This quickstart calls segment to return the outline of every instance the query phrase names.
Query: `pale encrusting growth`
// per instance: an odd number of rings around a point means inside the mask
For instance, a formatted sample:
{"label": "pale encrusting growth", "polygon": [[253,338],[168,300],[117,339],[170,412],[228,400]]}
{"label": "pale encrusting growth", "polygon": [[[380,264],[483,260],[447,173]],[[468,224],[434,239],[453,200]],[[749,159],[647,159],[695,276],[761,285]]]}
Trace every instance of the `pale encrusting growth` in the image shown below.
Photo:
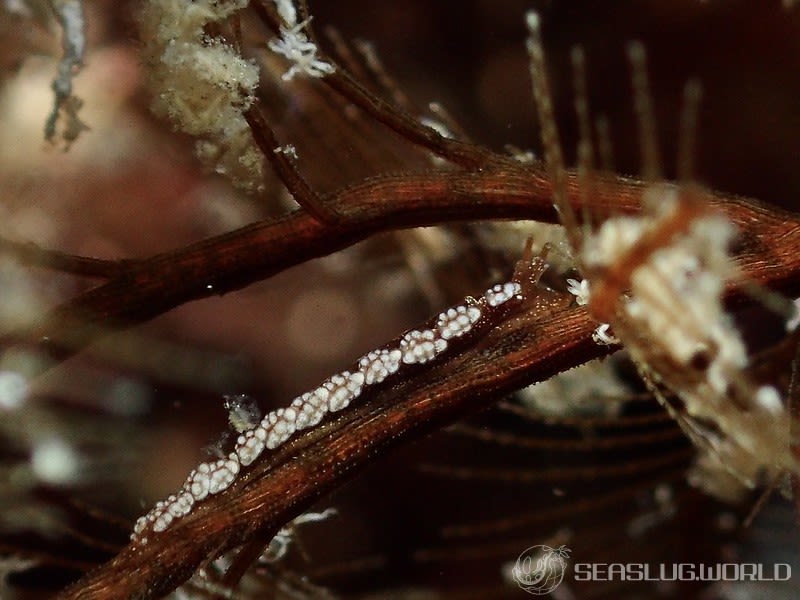
{"label": "pale encrusting growth", "polygon": [[156,114],[169,119],[177,128],[198,138],[197,152],[202,161],[247,191],[257,191],[263,184],[262,156],[256,146],[243,113],[253,102],[259,79],[259,71],[254,62],[245,59],[223,40],[206,35],[203,28],[211,24],[221,22],[248,5],[248,0],[203,0],[194,2],[186,0],[146,0],[141,12],[140,23],[143,52],[154,97],[152,107]]}
{"label": "pale encrusting growth", "polygon": [[226,397],[226,407],[230,410],[231,424],[239,433],[234,449],[224,458],[200,464],[190,473],[179,492],[156,504],[148,513],[137,520],[131,538],[142,544],[147,543],[147,530],[157,533],[165,530],[175,520],[189,513],[194,505],[209,496],[221,493],[233,484],[242,467],[247,467],[254,463],[265,450],[273,450],[285,443],[297,432],[314,427],[322,421],[328,413],[344,410],[370,386],[379,384],[402,369],[435,360],[449,348],[448,342],[466,335],[494,310],[514,299],[521,299],[522,288],[519,283],[510,282],[492,287],[478,300],[469,298],[462,304],[450,308],[440,313],[433,328],[409,331],[395,345],[374,350],[357,360],[352,371],[346,370],[332,376],[315,389],[294,399],[288,407],[276,409],[266,414],[260,422],[244,429],[255,409],[245,396]]}
{"label": "pale encrusting growth", "polygon": [[[736,233],[728,219],[715,214],[674,188],[652,188],[645,200],[645,211],[642,217],[618,217],[605,222],[596,233],[587,238],[582,259],[588,272],[605,294],[618,294],[613,311],[609,315],[613,329],[653,388],[666,388],[681,399],[685,411],[676,414],[684,429],[704,454],[712,454],[701,459],[702,471],[714,465],[736,476],[741,483],[751,487],[783,470],[794,470],[798,467],[789,450],[788,415],[774,387],[756,385],[747,375],[748,352],[732,319],[725,313],[722,298],[726,283],[736,272],[727,250]],[[604,274],[624,263],[632,263],[619,282],[604,281]],[[697,480],[705,489],[716,489]]]}
{"label": "pale encrusting growth", "polygon": [[[649,387],[696,445],[700,453],[692,482],[712,493],[731,498],[729,480],[750,488],[775,478],[783,471],[798,472],[798,464],[790,450],[790,417],[775,387],[759,385],[748,375],[748,355],[742,337],[722,304],[726,285],[737,273],[728,249],[737,232],[728,218],[711,210],[702,191],[690,186],[652,185],[644,191],[640,216],[614,215],[595,229],[577,226],[577,218],[560,185],[565,175],[547,79],[538,15],[528,13],[529,47],[535,100],[542,123],[542,140],[554,188],[554,202],[575,249],[576,264],[585,280],[570,280],[568,290],[602,324],[592,336],[599,344],[622,343]],[[633,69],[633,86],[646,177],[656,179],[660,171],[660,160],[645,65],[645,49],[636,42],[628,47]],[[685,175],[691,171],[684,163],[680,168]],[[669,399],[674,394],[681,402]]]}
{"label": "pale encrusting growth", "polygon": [[631,388],[619,377],[618,364],[614,359],[591,361],[580,366],[563,372],[551,378],[523,389],[519,393],[520,400],[527,407],[542,415],[557,417],[572,417],[581,415],[614,416],[619,414],[631,392]]}

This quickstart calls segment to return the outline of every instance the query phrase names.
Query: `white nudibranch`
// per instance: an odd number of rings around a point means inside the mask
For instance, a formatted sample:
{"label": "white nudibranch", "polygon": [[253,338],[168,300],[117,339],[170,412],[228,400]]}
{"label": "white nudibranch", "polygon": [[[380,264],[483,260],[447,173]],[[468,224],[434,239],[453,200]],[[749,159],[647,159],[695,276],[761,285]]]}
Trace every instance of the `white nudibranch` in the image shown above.
{"label": "white nudibranch", "polygon": [[[130,538],[141,545],[147,543],[146,535],[149,530],[155,533],[164,531],[177,519],[189,513],[194,505],[209,496],[222,493],[233,484],[242,468],[252,465],[265,450],[273,450],[287,442],[296,432],[316,426],[324,419],[327,413],[345,409],[370,386],[377,385],[404,369],[432,361],[448,350],[450,343],[455,344],[479,325],[487,322],[495,308],[511,300],[521,298],[521,287],[516,281],[493,286],[478,300],[469,299],[440,313],[431,327],[409,331],[396,343],[372,351],[361,357],[352,369],[333,375],[318,387],[293,399],[289,406],[271,411],[258,423],[242,429],[256,411],[250,406],[244,419],[237,413],[230,421],[239,434],[233,451],[225,458],[200,464],[191,471],[179,492],[156,504],[148,513],[137,520]],[[246,397],[228,396],[226,402],[227,409],[240,408],[238,401]]]}

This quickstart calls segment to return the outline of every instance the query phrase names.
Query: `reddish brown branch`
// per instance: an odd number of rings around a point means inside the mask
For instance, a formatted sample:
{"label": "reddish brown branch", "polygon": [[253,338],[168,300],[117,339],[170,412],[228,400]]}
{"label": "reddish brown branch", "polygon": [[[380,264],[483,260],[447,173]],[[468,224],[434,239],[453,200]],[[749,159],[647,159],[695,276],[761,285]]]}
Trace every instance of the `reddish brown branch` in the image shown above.
{"label": "reddish brown branch", "polygon": [[[118,597],[152,598],[168,592],[186,579],[209,554],[235,546],[255,536],[268,536],[378,455],[414,436],[450,422],[526,384],[540,380],[606,352],[590,340],[595,323],[582,308],[568,306],[569,300],[543,290],[516,316],[509,317],[460,355],[455,355],[389,389],[380,390],[338,420],[307,433],[274,454],[231,487],[145,546],[128,547],[113,560],[62,594],[64,599]],[[379,178],[334,194],[346,218],[334,232],[302,211],[270,223],[262,223],[142,262],[129,276],[114,280],[61,309],[61,315],[90,314],[95,325],[104,319],[129,323],[144,319],[186,300],[207,295],[206,284],[213,284],[217,291],[234,289],[314,256],[326,254],[380,230],[469,218],[529,217],[552,221],[548,184],[538,171],[501,170],[470,174],[440,173]],[[799,262],[800,226],[793,218],[744,200],[715,198],[710,202],[726,212],[742,229],[740,260],[747,277],[797,294]],[[593,209],[635,210],[641,193],[641,184],[617,179],[596,188],[604,193],[593,198]],[[64,329],[49,329],[67,340],[74,331],[92,332],[83,324],[65,321]],[[578,208],[580,196],[571,178],[570,199]],[[92,336],[71,338],[83,344]]]}
{"label": "reddish brown branch", "polygon": [[327,206],[319,196],[311,188],[296,168],[285,152],[281,151],[280,145],[274,132],[262,114],[259,106],[255,105],[245,113],[245,117],[251,129],[255,141],[295,201],[317,220],[324,223],[335,224],[340,220],[334,209]]}
{"label": "reddish brown branch", "polygon": [[224,493],[209,500],[165,532],[151,538],[145,546],[129,546],[110,562],[60,594],[61,599],[157,598],[180,584],[215,548],[231,548],[255,535],[273,532],[370,461],[390,448],[460,417],[530,382],[542,380],[556,373],[564,360],[576,364],[606,352],[589,338],[595,325],[584,309],[568,306],[569,300],[544,290],[515,316],[511,316],[460,355],[456,355],[393,386],[380,390],[331,424],[312,430],[267,458],[267,462],[240,479]]}
{"label": "reddish brown branch", "polygon": [[[532,219],[554,223],[556,216],[551,204],[551,187],[543,173],[536,168],[506,165],[474,173],[434,172],[378,177],[330,195],[324,202],[337,208],[342,220],[335,226],[325,225],[301,210],[275,220],[262,222],[170,252],[139,261],[108,282],[85,293],[57,308],[35,331],[15,336],[12,340],[37,343],[58,360],[74,354],[108,330],[144,322],[186,302],[233,291],[273,275],[292,266],[338,251],[381,231],[459,221],[490,219]],[[741,229],[740,263],[746,278],[790,294],[800,294],[800,225],[795,217],[744,199],[709,196],[708,201],[717,209],[726,213]],[[588,212],[596,218],[615,212],[638,211],[643,185],[632,180],[614,179],[593,186]],[[568,195],[578,214],[584,213],[576,176],[568,176]]]}
{"label": "reddish brown branch", "polygon": [[74,255],[52,250],[45,249],[31,242],[20,242],[0,237],[0,253],[10,255],[22,263],[30,265],[82,276],[110,279],[117,276],[129,266],[131,262],[124,260],[108,260]]}
{"label": "reddish brown branch", "polygon": [[[362,397],[363,403],[334,421],[305,434],[270,456],[232,486],[144,546],[129,546],[111,561],[61,594],[63,599],[118,597],[154,598],[170,591],[191,575],[211,553],[232,548],[256,536],[263,540],[380,454],[413,437],[453,421],[528,383],[544,380],[568,366],[579,364],[607,351],[590,340],[595,323],[583,308],[571,306],[567,298],[542,290],[515,315],[510,316],[460,354],[453,355],[428,370],[422,370],[394,386]],[[741,261],[748,277],[792,291],[799,284],[791,279],[798,267],[793,249],[798,243],[798,224],[787,217],[741,199],[715,201],[742,227]],[[345,191],[348,210],[360,205],[359,197],[390,188],[401,201],[396,214],[416,215],[402,202],[407,185],[393,190],[396,179],[388,178]],[[499,206],[511,213],[518,209],[513,185],[492,187],[478,174],[467,189],[472,193],[481,192],[489,199],[500,198]],[[451,179],[428,175],[418,180],[419,190],[442,192],[446,211],[452,210],[452,195],[443,193],[443,180],[454,186]],[[324,226],[307,224],[287,236],[293,238],[302,231],[309,242]],[[619,187],[631,197],[639,188],[619,181]],[[371,222],[376,228],[386,214],[378,211]],[[227,244],[243,235],[239,232],[227,236]],[[309,218],[297,213],[287,220]],[[218,240],[197,246],[218,245]]]}
{"label": "reddish brown branch", "polygon": [[[427,149],[445,159],[463,167],[472,169],[482,167],[499,160],[510,162],[512,159],[500,156],[480,146],[444,137],[433,129],[424,125],[390,102],[376,95],[366,88],[338,64],[335,72],[320,79],[320,81],[375,119],[407,140]],[[251,4],[255,13],[272,32],[278,33],[280,24],[271,3],[264,0],[259,0]],[[319,54],[320,59],[330,63],[334,62],[330,57]]]}
{"label": "reddish brown branch", "polygon": [[[404,138],[472,172],[422,173],[378,177],[320,199],[285,156],[273,153],[278,143],[272,130],[255,110],[246,115],[258,144],[303,209],[276,220],[256,224],[104,273],[109,281],[59,307],[35,330],[13,338],[45,346],[56,359],[71,355],[112,329],[138,324],[189,301],[236,290],[313,258],[327,255],[381,231],[478,219],[531,219],[554,222],[553,189],[540,168],[529,168],[473,144],[447,139],[368,90],[341,68],[320,82]],[[366,394],[360,404],[333,421],[306,433],[264,459],[225,492],[205,502],[162,534],[152,536],[148,545],[127,546],[118,556],[62,593],[60,598],[153,598],[170,592],[215,554],[257,537],[266,540],[280,527],[379,455],[417,435],[456,420],[514,390],[607,352],[590,341],[595,323],[584,309],[573,307],[565,297],[543,290],[516,315],[507,318],[462,352],[454,354],[392,386]],[[715,197],[708,201],[727,214],[743,230],[739,257],[745,277],[792,294],[800,293],[800,224],[796,218],[745,200]],[[599,182],[580,192],[575,176],[567,175],[567,201],[579,216],[585,212],[598,219],[612,213],[638,210],[643,189],[640,182],[618,179]],[[260,0],[253,7],[265,24],[278,29],[273,5]],[[100,270],[109,265],[82,265]]]}

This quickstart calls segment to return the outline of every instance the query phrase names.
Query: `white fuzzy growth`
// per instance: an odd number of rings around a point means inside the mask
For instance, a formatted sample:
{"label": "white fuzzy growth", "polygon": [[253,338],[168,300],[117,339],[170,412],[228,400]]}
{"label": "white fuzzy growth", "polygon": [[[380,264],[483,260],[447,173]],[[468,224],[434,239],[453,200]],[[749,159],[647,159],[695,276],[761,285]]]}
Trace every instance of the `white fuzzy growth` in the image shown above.
{"label": "white fuzzy growth", "polygon": [[[635,324],[643,339],[651,340],[649,352],[657,345],[659,353],[667,356],[675,363],[688,367],[694,358],[703,353],[712,362],[705,368],[707,384],[718,394],[724,394],[734,372],[743,369],[747,363],[746,349],[738,333],[723,310],[721,299],[726,279],[733,271],[726,249],[735,234],[734,226],[724,217],[711,215],[694,219],[685,230],[656,250],[630,274],[630,297],[624,304],[624,312]],[[582,259],[587,266],[608,267],[623,259],[646,234],[657,231],[674,216],[680,205],[676,189],[671,186],[658,186],[648,191],[646,201],[651,215],[640,217],[617,217],[606,221],[595,234],[586,239]],[[580,297],[583,288],[582,283],[573,292]],[[602,332],[598,331],[597,340],[604,344]],[[630,345],[636,345],[636,340],[622,340]]]}
{"label": "white fuzzy growth", "polygon": [[297,151],[295,146],[291,144],[287,144],[285,145],[276,147],[273,151],[276,154],[282,154],[290,158],[297,160],[298,156]]}
{"label": "white fuzzy growth", "polygon": [[367,385],[377,384],[383,381],[390,375],[396,372],[399,368],[402,356],[402,352],[398,349],[388,350],[383,348],[382,350],[370,352],[359,360],[359,372],[363,374]]}
{"label": "white fuzzy growth", "polygon": [[231,178],[235,184],[253,192],[263,185],[262,161],[243,115],[253,101],[259,78],[259,70],[255,63],[244,59],[220,39],[210,38],[204,34],[204,26],[225,19],[248,4],[246,0],[151,0],[143,6],[141,16],[141,36],[144,46],[143,52],[154,94],[153,110],[160,116],[168,117],[180,130],[201,138],[197,147],[198,155],[218,172]]}
{"label": "white fuzzy growth", "polygon": [[626,253],[641,236],[645,226],[642,219],[631,217],[618,217],[604,222],[596,233],[585,241],[583,252],[583,259],[587,267],[610,265]]}
{"label": "white fuzzy growth", "polygon": [[400,349],[402,353],[402,361],[407,364],[424,363],[432,359],[447,348],[447,341],[437,336],[435,330],[429,330],[421,331],[415,330],[406,334],[401,341],[400,345]]}
{"label": "white fuzzy growth", "polygon": [[576,297],[576,303],[579,305],[585,305],[589,303],[590,295],[590,285],[588,279],[583,279],[580,281],[570,278],[566,280],[568,286],[567,291]]}
{"label": "white fuzzy growth", "polygon": [[610,324],[604,323],[597,327],[595,331],[592,334],[592,339],[599,345],[610,345],[619,344],[621,341],[610,333]]}
{"label": "white fuzzy growth", "polygon": [[286,81],[293,79],[297,74],[304,74],[310,77],[319,78],[333,73],[335,69],[333,65],[319,59],[317,55],[318,48],[306,35],[302,30],[306,23],[300,23],[294,27],[280,27],[281,37],[268,42],[269,49],[276,53],[288,59],[292,64],[288,71],[282,75],[282,79]]}
{"label": "white fuzzy growth", "polygon": [[246,395],[225,396],[224,406],[228,411],[228,419],[230,424],[238,433],[242,433],[253,428],[260,421],[260,412],[257,405],[253,399]]}
{"label": "white fuzzy growth", "polygon": [[481,310],[476,306],[467,306],[462,305],[452,308],[439,314],[437,321],[437,330],[442,338],[446,340],[461,336],[469,332],[473,326],[481,317]]}
{"label": "white fuzzy growth", "polygon": [[293,0],[275,0],[276,7],[278,14],[285,24],[290,27],[294,27],[297,23],[297,13]]}
{"label": "white fuzzy growth", "polygon": [[[630,256],[639,241],[652,234],[659,245],[649,250],[633,268],[618,303],[613,323],[615,331],[641,369],[662,386],[675,392],[682,400],[688,422],[710,422],[715,426],[713,435],[705,426],[689,429],[695,442],[705,451],[696,471],[696,483],[721,496],[730,496],[740,482],[750,487],[762,477],[769,479],[781,470],[797,471],[799,462],[791,453],[785,408],[775,388],[755,385],[746,371],[748,359],[745,345],[731,318],[725,313],[722,299],[727,281],[736,271],[727,251],[736,229],[728,219],[684,206],[675,187],[659,185],[648,190],[642,217],[612,217],[584,241],[583,262],[602,279],[602,272]],[[599,328],[594,337],[599,343],[608,343],[607,330]],[[660,234],[670,230],[669,237]],[[681,208],[691,209],[678,214]]]}
{"label": "white fuzzy growth", "polygon": [[152,35],[152,39],[144,39],[145,42],[155,41],[163,44],[178,39],[201,38],[203,31],[203,27],[210,23],[221,21],[249,5],[249,0],[149,0],[143,4],[141,18],[143,28]]}
{"label": "white fuzzy growth", "polygon": [[678,207],[678,190],[673,186],[661,185],[652,188],[647,191],[643,200],[644,205],[652,214],[646,217],[621,216],[606,220],[595,233],[585,239],[582,251],[583,261],[586,267],[602,267],[612,265],[622,258],[645,233],[655,230],[665,221],[673,216]]}
{"label": "white fuzzy growth", "polygon": [[719,217],[707,217],[696,220],[686,233],[670,245],[656,251],[649,260],[631,274],[631,300],[626,306],[627,313],[654,338],[658,340],[674,361],[687,366],[698,351],[709,353],[717,349],[708,370],[708,382],[717,393],[724,393],[733,371],[743,369],[747,363],[746,347],[724,311],[721,300],[726,276],[730,273],[727,256],[727,247],[734,234],[734,229],[728,221]]}
{"label": "white fuzzy growth", "polygon": [[490,306],[495,307],[500,305],[515,297],[520,296],[521,292],[521,286],[515,282],[508,282],[503,284],[497,284],[485,292],[484,296],[487,302]]}
{"label": "white fuzzy growth", "polygon": [[230,47],[217,40],[212,40],[202,46],[190,41],[177,41],[170,43],[164,50],[160,61],[169,66],[169,78],[180,80],[180,85],[171,85],[167,80],[154,105],[154,109],[159,113],[168,115],[184,132],[197,136],[211,135],[221,136],[236,132],[239,128],[235,124],[239,119],[243,119],[242,112],[252,104],[259,77],[256,65],[242,58]]}

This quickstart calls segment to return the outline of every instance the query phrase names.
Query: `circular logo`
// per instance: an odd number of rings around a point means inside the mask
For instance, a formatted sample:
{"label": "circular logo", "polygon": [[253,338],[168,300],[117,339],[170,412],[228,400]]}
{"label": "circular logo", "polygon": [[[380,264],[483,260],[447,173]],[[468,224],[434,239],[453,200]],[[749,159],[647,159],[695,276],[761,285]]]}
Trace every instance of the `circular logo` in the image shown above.
{"label": "circular logo", "polygon": [[519,556],[512,570],[512,576],[520,588],[529,593],[536,595],[542,595],[547,594],[557,588],[561,583],[566,572],[570,549],[563,545],[555,548],[545,545],[537,545],[526,549]]}

